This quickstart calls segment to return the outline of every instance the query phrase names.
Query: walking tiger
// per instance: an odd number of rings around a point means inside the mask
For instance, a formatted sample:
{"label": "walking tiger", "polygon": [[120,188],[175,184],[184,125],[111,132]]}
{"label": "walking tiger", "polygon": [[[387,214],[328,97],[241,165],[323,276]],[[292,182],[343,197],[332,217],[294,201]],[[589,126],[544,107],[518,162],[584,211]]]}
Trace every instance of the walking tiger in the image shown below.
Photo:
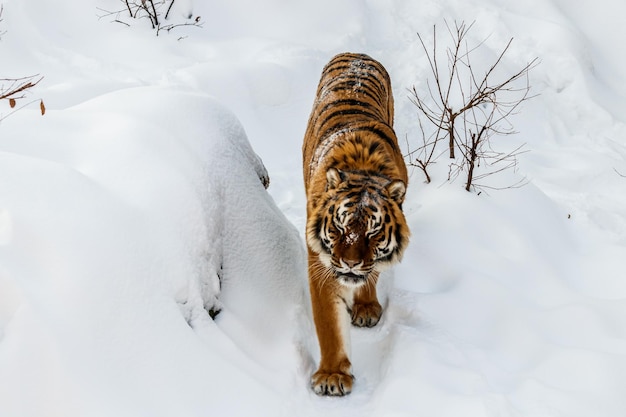
{"label": "walking tiger", "polygon": [[372,327],[377,324],[382,314],[382,308],[377,298],[376,285],[381,270],[399,261],[407,245],[410,233],[402,210],[408,179],[406,166],[393,129],[394,106],[389,75],[381,64],[367,55],[344,53],[334,57],[323,69],[303,143],[303,171],[307,201],[306,239],[308,250],[308,275],[313,313],[321,354],[319,369],[312,375],[311,384],[316,394],[340,396],[351,392],[354,379],[350,359],[349,325]]}

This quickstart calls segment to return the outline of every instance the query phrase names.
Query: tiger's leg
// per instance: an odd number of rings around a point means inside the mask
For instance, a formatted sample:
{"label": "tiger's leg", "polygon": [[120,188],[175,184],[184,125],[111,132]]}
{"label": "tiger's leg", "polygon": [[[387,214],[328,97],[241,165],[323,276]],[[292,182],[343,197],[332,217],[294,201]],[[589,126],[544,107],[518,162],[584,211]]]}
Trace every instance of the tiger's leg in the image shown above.
{"label": "tiger's leg", "polygon": [[315,394],[322,395],[342,396],[351,393],[353,380],[350,361],[348,357],[350,349],[350,337],[349,333],[350,319],[345,300],[342,296],[343,290],[333,277],[326,279],[322,276],[313,275],[312,271],[318,271],[323,268],[310,268],[309,275],[310,289],[314,320],[321,354],[320,364],[318,369],[311,378],[311,384]]}
{"label": "tiger's leg", "polygon": [[351,311],[351,316],[352,324],[359,327],[373,327],[378,323],[382,315],[382,307],[377,299],[376,286],[378,278],[378,274],[376,271],[368,280],[368,282],[356,290],[354,301]]}

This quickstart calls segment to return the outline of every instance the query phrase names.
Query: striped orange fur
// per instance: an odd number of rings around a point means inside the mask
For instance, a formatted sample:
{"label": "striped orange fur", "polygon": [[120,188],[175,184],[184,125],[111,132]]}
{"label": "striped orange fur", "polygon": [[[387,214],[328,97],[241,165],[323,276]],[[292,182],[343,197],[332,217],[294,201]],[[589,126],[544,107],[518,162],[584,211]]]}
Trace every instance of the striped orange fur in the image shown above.
{"label": "striped orange fur", "polygon": [[408,179],[406,167],[393,128],[393,99],[389,75],[381,64],[367,55],[344,53],[334,57],[323,69],[303,143],[303,171],[307,201],[306,235],[308,255],[310,293],[321,355],[320,364],[311,381],[314,391],[321,395],[343,395],[352,391],[353,379],[350,358],[349,324],[370,327],[378,323],[383,310],[377,298],[376,285],[380,270],[400,260],[408,242],[409,231],[402,209]]}

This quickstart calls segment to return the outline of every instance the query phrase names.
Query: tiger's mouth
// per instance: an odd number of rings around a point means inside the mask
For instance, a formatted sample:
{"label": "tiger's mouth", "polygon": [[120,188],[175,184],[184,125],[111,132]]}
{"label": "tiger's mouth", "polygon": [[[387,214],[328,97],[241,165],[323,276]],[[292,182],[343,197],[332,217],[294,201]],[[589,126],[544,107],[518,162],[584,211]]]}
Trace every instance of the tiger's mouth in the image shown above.
{"label": "tiger's mouth", "polygon": [[365,284],[367,280],[367,275],[361,275],[349,272],[347,273],[339,273],[337,274],[339,282],[344,285],[350,287],[357,287],[361,286]]}

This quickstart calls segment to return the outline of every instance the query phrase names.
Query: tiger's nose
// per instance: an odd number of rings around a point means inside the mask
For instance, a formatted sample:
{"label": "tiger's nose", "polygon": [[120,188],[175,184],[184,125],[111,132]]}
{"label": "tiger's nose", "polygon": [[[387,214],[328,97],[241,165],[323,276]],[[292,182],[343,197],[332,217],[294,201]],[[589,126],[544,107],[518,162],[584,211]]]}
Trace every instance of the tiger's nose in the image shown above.
{"label": "tiger's nose", "polygon": [[358,260],[356,260],[342,259],[343,263],[349,268],[353,268],[357,266],[362,262]]}

